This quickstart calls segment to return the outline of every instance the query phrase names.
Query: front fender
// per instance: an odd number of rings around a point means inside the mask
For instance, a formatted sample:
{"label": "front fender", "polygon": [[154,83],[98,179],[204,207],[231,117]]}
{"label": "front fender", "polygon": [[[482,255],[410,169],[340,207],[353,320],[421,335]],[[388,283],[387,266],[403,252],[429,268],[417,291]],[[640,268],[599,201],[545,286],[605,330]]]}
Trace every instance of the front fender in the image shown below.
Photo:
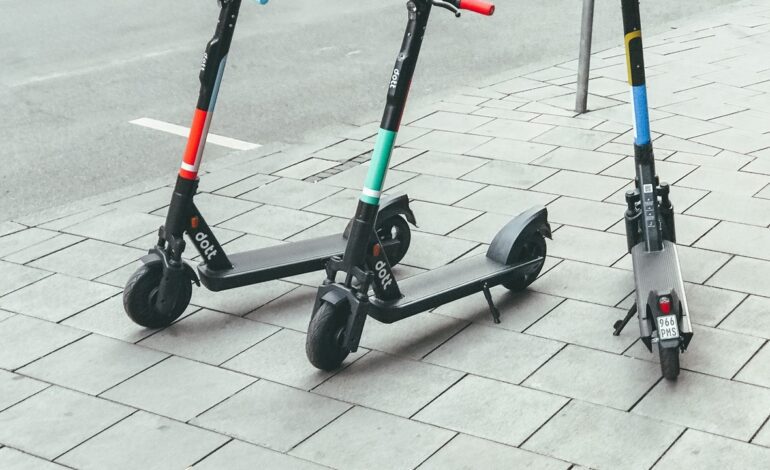
{"label": "front fender", "polygon": [[528,237],[535,233],[539,233],[543,236],[550,239],[552,238],[551,228],[547,218],[547,209],[543,206],[536,206],[518,215],[512,220],[502,229],[497,234],[491,244],[487,252],[487,257],[503,264],[509,265],[515,263],[518,259],[521,251]]}
{"label": "front fender", "polygon": [[[147,255],[143,256],[140,260],[144,265],[151,265],[158,264],[162,266],[162,269],[175,269],[170,266],[167,256],[164,251],[157,247],[155,247],[149,251]],[[200,281],[194,269],[187,263],[183,261],[182,266],[185,275],[198,286],[201,286]]]}

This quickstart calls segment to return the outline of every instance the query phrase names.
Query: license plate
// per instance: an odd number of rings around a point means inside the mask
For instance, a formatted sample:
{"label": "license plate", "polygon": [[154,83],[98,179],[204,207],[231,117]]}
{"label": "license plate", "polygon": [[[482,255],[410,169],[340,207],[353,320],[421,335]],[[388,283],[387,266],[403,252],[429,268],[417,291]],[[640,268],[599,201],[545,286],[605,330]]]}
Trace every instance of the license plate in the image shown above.
{"label": "license plate", "polygon": [[658,338],[661,340],[678,339],[680,335],[679,332],[677,320],[675,315],[664,315],[657,318],[658,328]]}

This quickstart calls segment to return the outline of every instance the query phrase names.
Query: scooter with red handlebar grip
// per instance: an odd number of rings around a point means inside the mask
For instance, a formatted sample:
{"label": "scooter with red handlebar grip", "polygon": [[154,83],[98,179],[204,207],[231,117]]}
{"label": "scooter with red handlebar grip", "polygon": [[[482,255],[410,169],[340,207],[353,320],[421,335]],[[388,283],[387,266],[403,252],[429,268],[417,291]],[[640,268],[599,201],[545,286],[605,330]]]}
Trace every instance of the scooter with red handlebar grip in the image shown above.
{"label": "scooter with red handlebar grip", "polygon": [[481,0],[458,0],[458,8],[462,10],[466,10],[488,16],[492,16],[495,11],[495,4]]}

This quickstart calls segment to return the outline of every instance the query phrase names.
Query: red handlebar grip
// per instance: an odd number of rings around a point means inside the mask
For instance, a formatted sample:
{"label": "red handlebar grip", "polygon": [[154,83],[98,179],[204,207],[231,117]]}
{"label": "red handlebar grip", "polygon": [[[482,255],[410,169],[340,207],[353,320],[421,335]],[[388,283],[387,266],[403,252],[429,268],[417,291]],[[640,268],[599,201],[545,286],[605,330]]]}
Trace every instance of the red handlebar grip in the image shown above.
{"label": "red handlebar grip", "polygon": [[459,7],[460,9],[472,11],[483,15],[490,16],[494,14],[495,8],[495,4],[481,0],[460,0]]}

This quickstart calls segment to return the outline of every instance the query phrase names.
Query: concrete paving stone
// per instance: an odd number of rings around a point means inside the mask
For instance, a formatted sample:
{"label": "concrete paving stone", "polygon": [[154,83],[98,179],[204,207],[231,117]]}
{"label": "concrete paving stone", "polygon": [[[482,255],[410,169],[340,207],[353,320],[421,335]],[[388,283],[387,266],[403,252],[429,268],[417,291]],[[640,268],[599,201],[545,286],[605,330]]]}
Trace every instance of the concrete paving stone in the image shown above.
{"label": "concrete paving stone", "polygon": [[31,263],[30,266],[85,279],[93,279],[134,261],[145,255],[147,251],[111,244],[96,240],[89,239],[81,243],[76,244],[65,249],[39,259]]}
{"label": "concrete paving stone", "polygon": [[754,173],[766,175],[770,175],[770,158],[768,158],[768,155],[763,152],[758,152],[754,154],[757,157],[749,163],[744,166],[740,168],[742,172]]}
{"label": "concrete paving stone", "polygon": [[8,447],[0,449],[0,468],[11,470],[63,470],[66,468],[59,465],[19,451]]}
{"label": "concrete paving stone", "polygon": [[516,77],[490,86],[489,88],[495,91],[506,94],[511,94],[543,87],[547,86],[547,83],[539,80],[535,80],[523,77]]}
{"label": "concrete paving stone", "polygon": [[67,233],[118,244],[123,244],[140,237],[156,231],[165,221],[161,218],[153,215],[116,209],[99,215],[63,229]]}
{"label": "concrete paving stone", "polygon": [[[432,455],[454,436],[453,432],[368,409],[355,407],[327,426],[291,451],[292,455],[316,462],[334,468],[345,470],[364,468],[373,470],[398,469],[412,469]],[[340,442],[345,442],[345,452],[328,452]],[[396,453],[392,452],[394,448],[400,451]]]}
{"label": "concrete paving stone", "polygon": [[417,414],[414,419],[478,437],[517,447],[546,422],[567,403],[567,399],[546,393],[470,375],[463,379]]}
{"label": "concrete paving stone", "polygon": [[746,154],[770,147],[770,136],[755,133],[732,128],[730,128],[692,139],[697,142],[732,151],[739,153]]}
{"label": "concrete paving stone", "polygon": [[751,196],[766,186],[770,181],[770,176],[760,175],[736,171],[723,170],[714,168],[700,167],[681,180],[677,182],[678,186],[692,187],[711,191],[729,193],[735,195],[740,195]]}
{"label": "concrete paving stone", "polygon": [[51,387],[0,413],[0,442],[31,454],[51,460],[131,414],[133,410],[127,407],[76,392],[56,387]]}
{"label": "concrete paving stone", "polygon": [[4,279],[0,288],[0,297],[23,287],[31,284],[51,275],[51,273],[29,267],[11,263],[0,261],[0,278]]}
{"label": "concrete paving stone", "polygon": [[[529,121],[540,115],[534,113],[528,113],[500,107],[486,107],[482,106],[477,110],[473,112],[473,115],[495,118],[523,121]],[[507,101],[503,103],[508,103]]]}
{"label": "concrete paving stone", "polygon": [[[336,235],[341,236],[345,230],[350,221],[350,218],[330,217],[322,222],[292,236],[285,240],[288,242],[295,242],[323,237],[331,235]],[[354,211],[349,213],[354,215]],[[287,280],[291,281],[293,279],[289,278]]]}
{"label": "concrete paving stone", "polygon": [[750,296],[739,305],[723,322],[719,324],[719,328],[759,337],[766,339],[770,339],[770,317],[767,313],[770,309],[770,300],[762,297]]}
{"label": "concrete paving stone", "polygon": [[238,180],[238,181],[219,188],[213,193],[222,196],[234,198],[265,185],[277,179],[275,176],[270,176],[261,174],[257,174],[252,176]]}
{"label": "concrete paving stone", "polygon": [[428,174],[436,176],[451,178],[457,178],[487,163],[487,159],[429,151],[405,162],[397,167],[400,170],[416,173]]}
{"label": "concrete paving stone", "polygon": [[313,154],[313,158],[318,158],[326,160],[336,161],[340,162],[349,160],[372,151],[373,147],[371,144],[354,140],[343,140],[343,141],[327,147],[318,151]]}
{"label": "concrete paving stone", "polygon": [[575,172],[567,170],[562,170],[533,187],[532,190],[548,193],[570,196],[599,201],[603,200],[610,196],[628,184],[628,180],[612,177]]}
{"label": "concrete paving stone", "polygon": [[350,405],[304,391],[261,380],[197,417],[192,423],[205,428],[272,449],[285,452],[305,440],[349,409]]}
{"label": "concrete paving stone", "polygon": [[564,300],[562,299],[528,290],[518,293],[513,293],[501,286],[490,289],[495,305],[501,313],[501,324],[493,323],[491,314],[483,295],[479,293],[436,308],[434,312],[462,320],[470,321],[487,326],[520,332],[524,330],[541,318]]}
{"label": "concrete paving stone", "polygon": [[[657,174],[659,175],[662,181],[671,184],[675,183],[679,184],[678,181],[698,168],[695,166],[681,163],[671,162],[667,160],[656,159],[655,165]],[[602,172],[601,175],[612,176],[628,179],[635,177],[634,159],[631,157],[625,157],[616,164]],[[704,157],[707,158],[717,158],[715,157]]]}
{"label": "concrete paving stone", "polygon": [[557,196],[511,188],[495,186],[488,186],[455,203],[456,206],[507,215],[507,219],[499,225],[490,226],[492,237],[484,239],[485,243],[489,243],[497,232],[513,217],[535,206],[544,206],[555,200]]}
{"label": "concrete paving stone", "polygon": [[[713,119],[713,122],[733,128],[756,133],[762,134],[770,132],[770,125],[768,125],[768,119],[770,119],[770,113],[749,109],[743,111],[726,114],[719,118]],[[740,109],[740,107],[730,106],[735,109]]]}
{"label": "concrete paving stone", "polygon": [[9,220],[0,223],[0,237],[2,237],[14,233],[21,231],[27,228],[26,226]]}
{"label": "concrete paving stone", "polygon": [[[236,171],[226,167],[224,168],[218,168],[213,171],[203,173],[200,177],[199,184],[199,192],[214,193],[231,186],[237,186],[242,182],[253,177],[265,177],[265,175],[255,175],[256,170],[242,171]],[[168,204],[170,199],[170,189],[168,187],[165,198],[165,204]],[[208,161],[202,166],[207,167],[209,162]],[[253,160],[245,164],[250,164]],[[160,201],[164,200],[161,196]]]}
{"label": "concrete paving stone", "polygon": [[[228,254],[279,245],[284,243],[267,237],[262,237],[250,234],[244,234],[228,241],[219,240]],[[215,236],[219,232],[225,232],[229,234],[236,234],[233,231],[220,229],[214,229]],[[200,259],[199,255],[196,260]]]}
{"label": "concrete paving stone", "polygon": [[[558,126],[570,127],[582,129],[594,129],[605,121],[604,119],[593,117],[589,115],[578,115],[570,117],[549,115],[545,114],[533,119],[532,122],[547,124]],[[570,91],[574,94],[574,89]]]}
{"label": "concrete paving stone", "polygon": [[103,393],[102,397],[174,419],[186,422],[245,388],[255,380],[251,377],[173,356],[168,359],[123,382]]}
{"label": "concrete paving stone", "polygon": [[[601,131],[606,132],[618,134],[622,134],[628,132],[633,128],[631,126],[624,124],[617,123],[612,121],[606,121],[601,124],[593,128],[593,130]],[[603,146],[597,149],[599,151],[605,151],[602,149],[606,146]]]}
{"label": "concrete paving stone", "polygon": [[[226,169],[247,176],[251,176],[259,173],[267,175],[281,170],[287,168],[308,158],[308,153],[315,149],[308,146],[296,146],[298,147],[288,149],[269,155],[257,158],[243,163],[230,166]],[[211,186],[206,190],[213,191],[215,187]],[[330,144],[340,140],[335,138]],[[236,179],[230,182],[240,181]]]}
{"label": "concrete paving stone", "polygon": [[[567,94],[544,100],[542,100],[542,103],[566,110],[574,113],[575,98],[573,94]],[[616,106],[622,103],[622,101],[600,96],[589,92],[590,110],[596,110]],[[625,99],[629,94],[624,92],[621,96]]]}
{"label": "concrete paving stone", "polygon": [[[660,368],[652,363],[572,345],[568,345],[524,382],[525,386],[577,399],[595,404],[623,410],[630,409],[660,378]],[[591,368],[585,368],[584,364],[591,364]]]}
{"label": "concrete paving stone", "polygon": [[13,312],[8,312],[4,310],[0,310],[0,321],[3,321],[16,315],[17,314],[11,313]]}
{"label": "concrete paving stone", "polygon": [[743,113],[742,107],[719,102],[715,102],[704,97],[700,97],[692,100],[673,104],[660,108],[663,111],[698,119],[706,121],[710,121],[730,127],[740,127],[735,125],[736,121],[728,118],[732,115]]}
{"label": "concrete paving stone", "polygon": [[766,227],[759,227],[748,225],[722,221],[711,230],[696,243],[696,246],[708,249],[756,258],[770,260],[770,234]]}
{"label": "concrete paving stone", "polygon": [[44,222],[39,222],[35,224],[31,223],[27,225],[38,225],[39,228],[55,231],[59,231],[67,227],[92,218],[109,211],[115,210],[115,207],[105,206],[94,206],[90,203],[70,212],[69,210],[56,210],[57,214]]}
{"label": "concrete paving stone", "polygon": [[103,301],[119,293],[119,289],[111,286],[58,274],[55,274],[0,298],[0,307],[7,310],[55,322],[60,321]]}
{"label": "concrete paving stone", "polygon": [[23,230],[14,232],[0,237],[0,257],[5,257],[14,253],[38,244],[55,237],[59,233],[49,230],[45,230],[37,228],[30,228]]}
{"label": "concrete paving stone", "polygon": [[524,468],[538,470],[564,470],[571,468],[569,463],[516,448],[462,434],[459,434],[421,465],[419,470],[466,470],[476,468],[492,469],[497,468]]}
{"label": "concrete paving stone", "polygon": [[383,411],[408,418],[421,409],[463,377],[464,373],[420,362],[403,359],[376,351],[372,351],[317,387],[313,392],[329,397]]}
{"label": "concrete paving stone", "polygon": [[689,140],[679,138],[672,136],[664,135],[654,140],[654,146],[658,149],[704,155],[707,156],[714,156],[721,152],[725,148],[702,144]]}
{"label": "concrete paving stone", "polygon": [[483,183],[515,188],[526,189],[531,187],[544,180],[558,171],[556,170],[534,166],[502,161],[492,161],[464,176],[463,179]]}
{"label": "concrete paving stone", "polygon": [[555,146],[517,140],[499,138],[494,138],[488,142],[464,153],[475,156],[519,163],[529,163],[550,152],[556,148]]}
{"label": "concrete paving stone", "polygon": [[212,226],[249,211],[260,205],[251,202],[224,196],[207,193],[202,193],[195,196],[195,203],[197,207],[203,215],[207,223]]}
{"label": "concrete paving stone", "polygon": [[741,303],[746,298],[746,294],[701,285],[697,284],[685,283],[685,291],[692,322],[711,327],[715,327]]}
{"label": "concrete paving stone", "polygon": [[15,263],[22,264],[26,264],[55,252],[71,246],[84,240],[82,237],[62,233],[54,237],[34,245],[11,254],[4,257],[5,260]]}
{"label": "concrete paving stone", "polygon": [[269,469],[296,470],[320,470],[328,468],[284,454],[235,440],[233,440],[194,466],[194,470],[252,470],[260,468]]}
{"label": "concrete paving stone", "polygon": [[680,261],[683,279],[688,282],[699,283],[703,283],[709,278],[730,259],[730,256],[724,253],[685,246],[678,246],[677,251]]}
{"label": "concrete paving stone", "polygon": [[549,255],[561,258],[608,266],[612,265],[627,253],[627,245],[625,236],[600,231],[568,226],[563,226],[554,233],[554,237],[548,244]]}
{"label": "concrete paving stone", "polygon": [[[427,152],[428,151],[423,150],[404,147],[396,146],[391,154],[390,163],[390,168],[400,165],[410,160]],[[404,129],[409,127],[402,127],[402,133]],[[425,130],[420,130],[421,133]]]}
{"label": "concrete paving stone", "polygon": [[[58,462],[83,470],[114,469],[131,469],[135,468],[165,470],[175,469],[184,470],[228,441],[227,437],[161,417],[140,411],[58,458]],[[126,436],[133,436],[127,442]]]}
{"label": "concrete paving stone", "polygon": [[568,298],[610,306],[616,305],[634,290],[633,276],[623,270],[577,262],[568,260],[563,262],[534,282],[530,288],[536,291],[561,297]]}
{"label": "concrete paving stone", "polygon": [[[713,227],[719,222],[711,219],[702,218],[680,213],[676,213],[675,221],[676,227],[676,236],[678,245],[691,245],[697,241]],[[625,234],[625,227],[622,220],[620,225],[616,226],[621,230],[615,232]]]}
{"label": "concrete paving stone", "polygon": [[[292,329],[297,331],[306,332],[310,319],[317,292],[317,286],[312,287],[308,286],[299,286],[281,296],[276,298],[255,310],[246,316],[248,319]],[[323,273],[320,277],[316,277],[316,282],[322,281]],[[320,273],[313,273],[317,275]]]}
{"label": "concrete paving stone", "polygon": [[173,189],[169,187],[161,187],[156,189],[126,198],[109,205],[122,210],[132,212],[150,213],[168,205],[170,201]]}
{"label": "concrete paving stone", "polygon": [[0,411],[4,410],[32,396],[48,387],[48,384],[20,375],[0,370]]}
{"label": "concrete paving stone", "polygon": [[714,156],[701,155],[682,152],[677,152],[668,157],[665,162],[676,162],[710,168],[733,171],[741,169],[754,160],[754,157],[743,155],[728,151],[723,151]]}
{"label": "concrete paving stone", "polygon": [[[479,106],[481,110],[487,109],[515,110],[525,104],[528,101],[514,97],[498,97],[500,98],[490,99],[486,101]],[[498,92],[492,91],[496,94]],[[539,115],[536,112],[535,115]]]}
{"label": "concrete paving stone", "polygon": [[611,133],[581,129],[566,127],[557,127],[538,136],[533,140],[536,142],[566,147],[588,150],[594,150],[611,141],[618,136]]}
{"label": "concrete paving stone", "polygon": [[417,121],[410,123],[411,126],[417,127],[434,129],[461,133],[468,132],[491,121],[492,119],[483,117],[457,113],[439,111]]}
{"label": "concrete paving stone", "polygon": [[614,204],[586,200],[569,197],[561,197],[547,205],[550,221],[574,226],[600,230],[604,231],[622,219],[624,212],[624,207]]}
{"label": "concrete paving stone", "polygon": [[512,95],[514,97],[523,99],[529,101],[539,101],[558,96],[573,93],[573,90],[569,88],[557,85],[550,85],[543,87],[526,91],[519,92]]}
{"label": "concrete paving stone", "polygon": [[736,256],[732,259],[711,278],[707,281],[707,285],[753,294],[770,297],[770,288],[765,281],[766,276],[770,275],[770,262]]}
{"label": "concrete paving stone", "polygon": [[689,139],[725,129],[726,127],[722,125],[690,117],[678,115],[672,116],[657,120],[652,123],[652,129],[656,132],[685,139]]}
{"label": "concrete paving stone", "polygon": [[[693,324],[694,336],[687,351],[680,359],[681,367],[685,369],[727,379],[731,379],[752,357],[763,344],[763,339],[719,329]],[[654,346],[652,355],[641,342],[637,342],[626,354],[645,360],[659,363],[658,351]]]}
{"label": "concrete paving stone", "polygon": [[[506,225],[511,219],[511,215],[506,215],[491,213],[485,213],[462,226],[450,233],[453,238],[468,240],[489,244],[500,229]],[[496,189],[502,189],[504,188],[490,187]],[[463,204],[464,200],[457,204]]]}
{"label": "concrete paving stone", "polygon": [[669,470],[681,468],[684,461],[690,467],[705,470],[718,470],[730,468],[764,468],[770,460],[770,449],[764,448],[716,435],[688,429],[655,466],[655,470]]}
{"label": "concrete paving stone", "polygon": [[413,229],[439,235],[445,235],[481,215],[483,213],[473,210],[419,201],[415,201],[410,204],[412,209],[418,218],[418,227]]}
{"label": "concrete paving stone", "polygon": [[300,180],[312,177],[329,169],[337,166],[337,162],[313,158],[309,159],[274,174],[283,178],[291,178]]}
{"label": "concrete paving stone", "polygon": [[770,388],[770,347],[765,343],[758,353],[751,358],[735,377],[735,380],[761,386],[766,388]]}
{"label": "concrete paving stone", "polygon": [[663,380],[633,409],[633,413],[732,438],[747,441],[759,430],[770,412],[770,390],[755,386],[686,371],[682,371],[676,382]]}
{"label": "concrete paving stone", "polygon": [[[305,335],[288,329],[284,329],[264,340],[224,363],[222,367],[305,390],[310,390],[329,378],[333,373],[318,370],[309,363],[305,351]],[[356,354],[352,354],[344,361],[346,365],[358,359],[368,351],[361,347]]]}
{"label": "concrete paving stone", "polygon": [[625,157],[621,155],[563,147],[560,147],[542,157],[534,161],[533,164],[543,166],[595,174],[613,165]]}
{"label": "concrete paving stone", "polygon": [[[464,240],[456,239],[420,232],[412,232],[411,248],[402,261],[402,263],[411,266],[427,269],[436,269],[457,259],[477,246],[477,243]],[[322,275],[317,278],[322,281]]]}
{"label": "concrete paving stone", "polygon": [[97,335],[89,335],[30,364],[19,370],[22,374],[92,395],[96,395],[165,359],[168,355],[145,348]]}
{"label": "concrete paving stone", "polygon": [[365,325],[361,341],[363,346],[390,354],[417,360],[421,359],[465,327],[467,322],[429,313],[422,313],[391,324],[384,324],[374,320],[369,320]]}
{"label": "concrete paving stone", "polygon": [[750,71],[742,70],[727,69],[718,71],[703,75],[702,78],[706,80],[711,80],[715,82],[724,84],[740,88],[744,88],[756,84],[767,81],[768,78],[766,74],[762,74]]}
{"label": "concrete paving stone", "polygon": [[711,192],[685,212],[689,214],[715,219],[719,219],[752,225],[765,226],[770,225],[770,200],[759,199],[745,196],[726,193],[721,193]]}
{"label": "concrete paving stone", "polygon": [[561,343],[502,329],[473,324],[452,338],[425,358],[426,362],[494,379],[516,384],[520,383],[546,362],[563,347]]}
{"label": "concrete paving stone", "polygon": [[[360,191],[368,174],[369,163],[364,163],[343,171],[322,181],[322,184],[332,186],[348,188]],[[387,176],[384,189],[387,191],[398,185],[415,177],[416,174],[397,170],[389,170]]]}
{"label": "concrete paving stone", "polygon": [[489,136],[474,135],[435,130],[416,139],[410,141],[404,146],[411,148],[458,154],[466,154],[471,150],[491,140]]}
{"label": "concrete paving stone", "polygon": [[4,346],[0,351],[0,367],[9,370],[14,370],[72,342],[86,335],[85,331],[32,318],[20,314],[0,322],[0,341]]}
{"label": "concrete paving stone", "polygon": [[[598,469],[629,469],[650,468],[684,430],[680,427],[641,417],[621,411],[577,401],[573,401],[563,409],[530,439],[522,448],[564,460],[578,463],[587,467]],[[639,436],[645,436],[645,445],[638,445]]]}
{"label": "concrete paving stone", "polygon": [[462,181],[427,175],[420,175],[392,189],[392,193],[408,194],[410,198],[434,203],[451,205],[483,188],[482,184],[466,181]]}
{"label": "concrete paving stone", "polygon": [[602,306],[568,299],[528,329],[525,333],[619,354],[627,349],[638,337],[638,332],[633,332],[634,328],[627,328],[617,337],[612,335],[612,326],[616,320],[623,318],[626,312],[621,309]]}
{"label": "concrete paving stone", "polygon": [[281,240],[289,237],[323,221],[328,217],[300,211],[268,205],[263,205],[251,211],[224,222],[221,226],[228,229],[243,231],[257,235]]}
{"label": "concrete paving stone", "polygon": [[524,141],[528,141],[549,131],[555,126],[513,120],[501,119],[495,119],[495,120],[471,130],[473,134]]}
{"label": "concrete paving stone", "polygon": [[768,447],[770,448],[770,424],[766,423],[763,427],[754,437],[751,442],[754,444],[761,446]]}
{"label": "concrete paving stone", "polygon": [[360,189],[356,190],[352,189],[344,189],[309,206],[304,209],[306,211],[346,218],[350,218],[355,212],[359,198],[361,193]]}
{"label": "concrete paving stone", "polygon": [[292,209],[300,209],[317,202],[339,191],[340,188],[284,178],[275,181],[240,196],[243,199],[260,202],[276,206],[285,207]]}
{"label": "concrete paving stone", "polygon": [[188,316],[159,332],[142,341],[141,345],[209,364],[218,365],[278,331],[277,327],[272,326],[226,314],[203,309]]}

